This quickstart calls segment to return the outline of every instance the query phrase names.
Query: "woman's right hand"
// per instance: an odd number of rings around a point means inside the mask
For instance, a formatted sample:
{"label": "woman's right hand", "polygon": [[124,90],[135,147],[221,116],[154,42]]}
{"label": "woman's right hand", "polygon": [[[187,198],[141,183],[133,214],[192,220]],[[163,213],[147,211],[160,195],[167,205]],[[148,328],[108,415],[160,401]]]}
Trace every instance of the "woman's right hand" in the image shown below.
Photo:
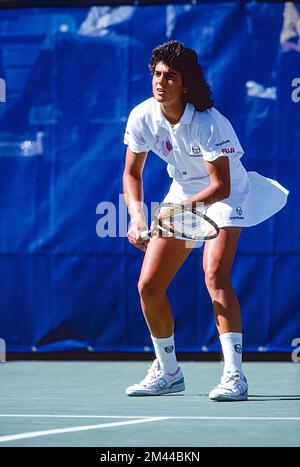
{"label": "woman's right hand", "polygon": [[143,218],[140,218],[136,219],[131,219],[130,225],[129,229],[127,233],[127,237],[130,243],[137,248],[143,251],[146,251],[149,240],[143,240],[141,236],[141,233],[147,230],[148,230],[147,224]]}

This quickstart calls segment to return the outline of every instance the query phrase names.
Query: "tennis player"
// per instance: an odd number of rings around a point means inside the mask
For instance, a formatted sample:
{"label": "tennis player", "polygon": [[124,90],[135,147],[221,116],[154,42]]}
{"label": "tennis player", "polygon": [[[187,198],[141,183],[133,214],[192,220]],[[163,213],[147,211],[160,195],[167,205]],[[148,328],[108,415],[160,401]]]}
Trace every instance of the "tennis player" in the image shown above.
{"label": "tennis player", "polygon": [[143,241],[141,234],[147,227],[141,204],[143,200],[142,174],[149,149],[167,163],[168,173],[172,180],[169,191],[163,202],[181,203],[193,206],[197,203],[204,203],[203,212],[218,224],[220,232],[216,238],[205,242],[203,256],[203,264],[206,286],[212,302],[215,320],[224,356],[224,371],[220,382],[209,394],[210,399],[217,401],[232,401],[247,400],[248,384],[242,368],[242,327],[239,301],[230,281],[230,273],[242,228],[255,225],[272,216],[286,204],[288,191],[277,182],[262,176],[255,172],[247,172],[241,162],[243,150],[231,124],[213,105],[210,88],[206,82],[195,52],[174,39],[159,46],[153,50],[149,66],[152,74],[152,88],[153,96],[135,107],[129,115],[124,141],[127,146],[126,161],[123,176],[123,189],[131,219],[128,237],[130,243],[145,251],[138,287],[143,313],[151,335],[156,357],[146,376],[142,381],[127,388],[125,393],[130,396],[150,396],[183,391],[185,386],[183,373],[177,362],[174,340],[174,319],[166,293],[169,284],[191,251],[186,245],[185,241],[165,236],[153,238],[148,242]]}

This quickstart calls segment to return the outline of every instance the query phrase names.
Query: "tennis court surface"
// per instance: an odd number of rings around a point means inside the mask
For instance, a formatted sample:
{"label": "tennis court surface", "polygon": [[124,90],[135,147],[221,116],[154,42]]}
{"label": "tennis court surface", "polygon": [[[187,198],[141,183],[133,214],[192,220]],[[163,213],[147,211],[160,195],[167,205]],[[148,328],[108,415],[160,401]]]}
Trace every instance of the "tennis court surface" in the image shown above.
{"label": "tennis court surface", "polygon": [[123,393],[127,386],[144,378],[150,362],[56,361],[15,361],[1,364],[0,447],[35,446],[92,446],[151,447],[254,446],[300,446],[300,366],[295,363],[283,362],[245,362],[244,366],[249,382],[249,400],[245,402],[223,403],[210,401],[207,394],[211,388],[219,382],[222,366],[220,362],[181,362],[186,384],[186,392],[156,397],[129,398]]}

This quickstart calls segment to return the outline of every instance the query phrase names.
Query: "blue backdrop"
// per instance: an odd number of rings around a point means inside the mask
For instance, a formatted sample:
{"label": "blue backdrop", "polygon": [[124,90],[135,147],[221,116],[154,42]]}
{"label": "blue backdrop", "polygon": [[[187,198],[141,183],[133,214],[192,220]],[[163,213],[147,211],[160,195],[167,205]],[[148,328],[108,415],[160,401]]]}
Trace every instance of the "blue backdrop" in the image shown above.
{"label": "blue backdrop", "polygon": [[[300,238],[299,234],[300,132],[300,6],[291,4],[228,3],[137,7],[127,6],[118,7],[19,9],[0,11],[0,77],[6,81],[0,92],[0,271],[1,283],[0,306],[0,337],[6,339],[7,351],[55,351],[85,349],[92,351],[150,351],[151,341],[141,313],[136,287],[143,254],[131,246],[124,237],[99,237],[95,229],[114,227],[113,204],[117,212],[116,231],[120,228],[119,215],[124,216],[120,196],[125,150],[122,140],[128,112],[137,104],[151,95],[151,80],[147,65],[152,49],[165,40],[175,38],[196,50],[213,92],[216,107],[230,119],[245,150],[243,161],[246,168],[275,179],[291,191],[287,206],[273,218],[256,227],[243,230],[231,278],[242,304],[245,351],[292,351],[292,339],[300,336]],[[208,294],[204,285],[202,266],[202,250],[196,248],[178,273],[168,292],[175,313],[177,351],[200,352],[220,350]],[[170,183],[163,163],[151,153],[145,170],[144,187],[147,203],[160,200]]]}

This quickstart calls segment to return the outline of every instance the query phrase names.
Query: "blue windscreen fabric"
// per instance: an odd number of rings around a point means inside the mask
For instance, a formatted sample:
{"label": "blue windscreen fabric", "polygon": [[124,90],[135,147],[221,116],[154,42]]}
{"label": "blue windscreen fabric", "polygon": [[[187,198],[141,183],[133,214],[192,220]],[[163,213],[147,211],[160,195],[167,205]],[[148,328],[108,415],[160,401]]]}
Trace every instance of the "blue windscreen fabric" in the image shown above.
{"label": "blue windscreen fabric", "polygon": [[[292,352],[294,338],[300,338],[300,229],[299,206],[300,166],[300,5],[294,4],[229,2],[223,3],[181,4],[140,7],[136,6],[76,8],[32,8],[0,11],[0,75],[2,86],[0,94],[0,275],[2,283],[0,298],[0,338],[5,339],[8,352],[55,352],[81,350],[100,352],[148,352],[152,350],[151,340],[140,307],[137,284],[143,253],[131,246],[126,239],[128,216],[121,196],[125,149],[123,138],[127,117],[132,107],[151,96],[151,79],[148,64],[152,49],[161,42],[175,38],[196,50],[212,90],[216,108],[229,118],[238,135],[245,152],[243,163],[247,169],[277,180],[291,192],[286,207],[272,218],[257,226],[243,230],[232,271],[232,281],[240,300],[243,317],[245,351]],[[210,299],[205,287],[202,266],[202,249],[195,249],[177,274],[168,292],[176,320],[176,347],[178,352],[214,352],[220,350]],[[170,183],[164,163],[150,152],[144,172],[144,191],[147,206],[162,199]]]}

